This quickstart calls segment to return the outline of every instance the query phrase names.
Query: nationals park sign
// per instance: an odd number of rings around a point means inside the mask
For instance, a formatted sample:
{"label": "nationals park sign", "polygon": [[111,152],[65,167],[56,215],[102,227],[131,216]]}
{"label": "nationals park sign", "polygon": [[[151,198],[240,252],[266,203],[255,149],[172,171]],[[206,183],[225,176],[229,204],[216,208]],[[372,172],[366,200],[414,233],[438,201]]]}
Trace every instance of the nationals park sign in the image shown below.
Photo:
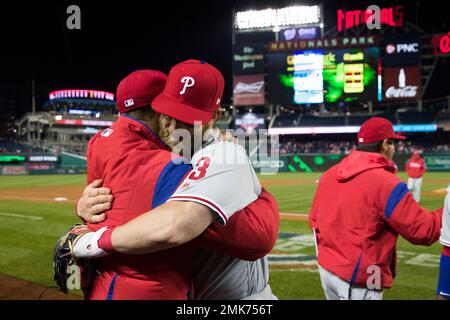
{"label": "nationals park sign", "polygon": [[380,37],[377,35],[370,35],[368,36],[356,36],[344,37],[326,38],[306,40],[286,41],[274,42],[270,42],[267,47],[267,51],[270,53],[279,52],[298,50],[323,49],[329,49],[342,48],[357,47],[378,46],[380,43]]}

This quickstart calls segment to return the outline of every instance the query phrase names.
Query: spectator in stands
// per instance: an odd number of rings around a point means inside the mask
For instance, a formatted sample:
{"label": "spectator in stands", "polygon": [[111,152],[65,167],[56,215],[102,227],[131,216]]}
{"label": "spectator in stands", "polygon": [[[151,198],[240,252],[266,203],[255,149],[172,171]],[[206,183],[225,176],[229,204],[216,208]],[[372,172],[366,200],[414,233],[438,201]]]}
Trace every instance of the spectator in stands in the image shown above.
{"label": "spectator in stands", "polygon": [[[295,138],[284,142],[281,141],[279,147],[279,153],[282,154],[309,153],[320,153],[343,154],[349,154],[352,150],[356,148],[356,144],[354,142],[346,141],[342,141],[336,142],[319,140],[315,141],[301,142],[303,141],[295,141]],[[443,144],[437,145],[435,144],[427,146],[420,146],[415,144],[400,142],[396,143],[396,154],[409,154],[416,150],[420,152],[450,152],[450,144]]]}

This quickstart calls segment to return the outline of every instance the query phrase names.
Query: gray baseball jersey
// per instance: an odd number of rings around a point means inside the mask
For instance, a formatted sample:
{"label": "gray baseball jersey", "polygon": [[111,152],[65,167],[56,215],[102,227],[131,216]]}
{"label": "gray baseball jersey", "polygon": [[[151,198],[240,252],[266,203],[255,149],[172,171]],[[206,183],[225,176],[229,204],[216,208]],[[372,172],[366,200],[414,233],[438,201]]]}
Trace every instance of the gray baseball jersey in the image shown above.
{"label": "gray baseball jersey", "polygon": [[448,192],[445,201],[443,215],[441,234],[440,239],[440,243],[446,247],[450,247],[450,184],[446,192]]}
{"label": "gray baseball jersey", "polygon": [[217,213],[219,217],[218,223],[226,224],[227,220],[236,212],[244,208],[257,199],[261,192],[261,186],[244,148],[236,144],[227,142],[218,142],[208,145],[193,155],[192,160],[193,170],[185,179],[168,201],[190,201],[200,203],[208,207]]}
{"label": "gray baseball jersey", "polygon": [[[169,200],[179,200],[194,201],[206,205],[217,213],[220,218],[219,222],[224,224],[234,213],[244,208],[249,204],[257,199],[261,191],[261,186],[253,168],[244,149],[237,144],[226,142],[218,142],[207,145],[193,156],[192,161],[194,168],[191,174],[187,177]],[[194,263],[193,269],[194,279],[194,291],[195,299],[202,300],[234,300],[247,298],[252,295],[264,293],[261,299],[272,299],[273,295],[268,284],[269,273],[267,257],[256,261],[245,261],[207,250],[198,250]]]}
{"label": "gray baseball jersey", "polygon": [[[243,299],[255,294],[261,293],[268,285],[269,274],[268,261],[266,257],[255,261],[245,261],[207,250],[200,250],[194,260],[194,265],[193,269],[194,277],[194,295],[196,300],[238,300]],[[260,299],[269,300],[273,298],[270,290],[269,295]]]}

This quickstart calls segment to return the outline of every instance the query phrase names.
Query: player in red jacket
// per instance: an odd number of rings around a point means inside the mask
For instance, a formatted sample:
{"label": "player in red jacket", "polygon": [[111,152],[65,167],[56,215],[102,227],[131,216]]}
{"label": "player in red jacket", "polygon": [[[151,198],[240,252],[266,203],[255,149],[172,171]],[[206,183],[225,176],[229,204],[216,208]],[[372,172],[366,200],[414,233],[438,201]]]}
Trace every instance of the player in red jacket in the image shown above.
{"label": "player in red jacket", "polygon": [[383,288],[390,288],[395,277],[396,263],[396,243],[399,234],[413,244],[430,245],[439,239],[442,215],[442,209],[431,212],[419,207],[404,183],[394,174],[395,166],[392,160],[395,151],[393,140],[405,138],[394,133],[392,125],[388,120],[374,117],[365,122],[358,133],[358,147],[340,163],[325,172],[320,179],[311,210],[309,220],[316,237],[318,253],[318,262],[322,285],[327,299],[382,299]]}
{"label": "player in red jacket", "polygon": [[421,188],[423,179],[423,176],[426,172],[426,165],[424,160],[417,151],[414,151],[411,157],[406,165],[406,171],[409,177],[407,187],[408,185],[408,189],[412,194],[414,199],[419,203],[420,201]]}
{"label": "player in red jacket", "polygon": [[[174,156],[156,132],[157,124],[151,129],[153,117],[149,116],[145,123],[129,116],[129,110],[134,107],[143,109],[139,94],[146,96],[154,86],[142,79],[146,74],[140,74],[129,77],[118,86],[118,104],[122,112],[126,111],[113,126],[91,139],[88,150],[88,180],[103,178],[105,183],[110,187],[115,197],[112,209],[107,212],[107,219],[99,224],[89,224],[90,229],[101,230],[105,227],[112,228],[122,225],[143,213],[166,202],[192,167],[181,162],[171,161]],[[226,227],[212,226],[195,242],[172,249],[144,255],[124,255],[117,251],[110,255],[103,257],[99,262],[102,272],[101,277],[96,277],[92,289],[87,297],[91,299],[187,299],[192,292],[191,285],[194,254],[198,247],[216,251],[238,258],[256,260],[266,255],[274,245],[278,228],[278,210],[275,200],[263,189],[257,200],[235,214],[235,218],[229,220]],[[203,210],[202,214],[213,217],[208,207],[191,202],[174,202],[169,204],[172,211],[162,217],[172,217],[163,228],[151,232],[150,227],[145,229],[146,233],[152,235],[161,235],[176,228],[180,223],[181,219],[175,220],[172,214],[181,211],[190,213],[179,217],[189,216],[191,225],[197,227],[195,212]],[[185,72],[198,73],[198,69],[212,69],[209,65],[194,60],[178,67]],[[221,82],[209,81],[206,76],[207,83],[202,83],[197,77],[198,87],[208,94],[215,94],[214,87]],[[203,99],[216,105],[217,98],[207,97]],[[179,229],[176,237],[181,238],[187,233]],[[171,240],[170,245],[162,248],[174,247],[179,240]],[[200,105],[202,100],[197,93],[194,97]],[[208,117],[212,117],[212,112],[204,112]],[[154,212],[149,218],[159,217]],[[147,96],[145,101],[152,101]]]}

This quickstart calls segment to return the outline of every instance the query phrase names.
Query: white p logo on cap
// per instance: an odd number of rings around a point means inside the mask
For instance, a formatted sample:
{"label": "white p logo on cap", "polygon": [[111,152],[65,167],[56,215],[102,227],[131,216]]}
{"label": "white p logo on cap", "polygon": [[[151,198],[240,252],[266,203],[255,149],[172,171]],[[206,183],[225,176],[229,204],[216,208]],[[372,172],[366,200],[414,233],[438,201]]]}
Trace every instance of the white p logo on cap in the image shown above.
{"label": "white p logo on cap", "polygon": [[183,89],[180,92],[181,96],[182,95],[186,92],[186,89],[194,86],[195,85],[195,81],[192,77],[186,76],[181,79],[181,83],[185,84],[184,85]]}

